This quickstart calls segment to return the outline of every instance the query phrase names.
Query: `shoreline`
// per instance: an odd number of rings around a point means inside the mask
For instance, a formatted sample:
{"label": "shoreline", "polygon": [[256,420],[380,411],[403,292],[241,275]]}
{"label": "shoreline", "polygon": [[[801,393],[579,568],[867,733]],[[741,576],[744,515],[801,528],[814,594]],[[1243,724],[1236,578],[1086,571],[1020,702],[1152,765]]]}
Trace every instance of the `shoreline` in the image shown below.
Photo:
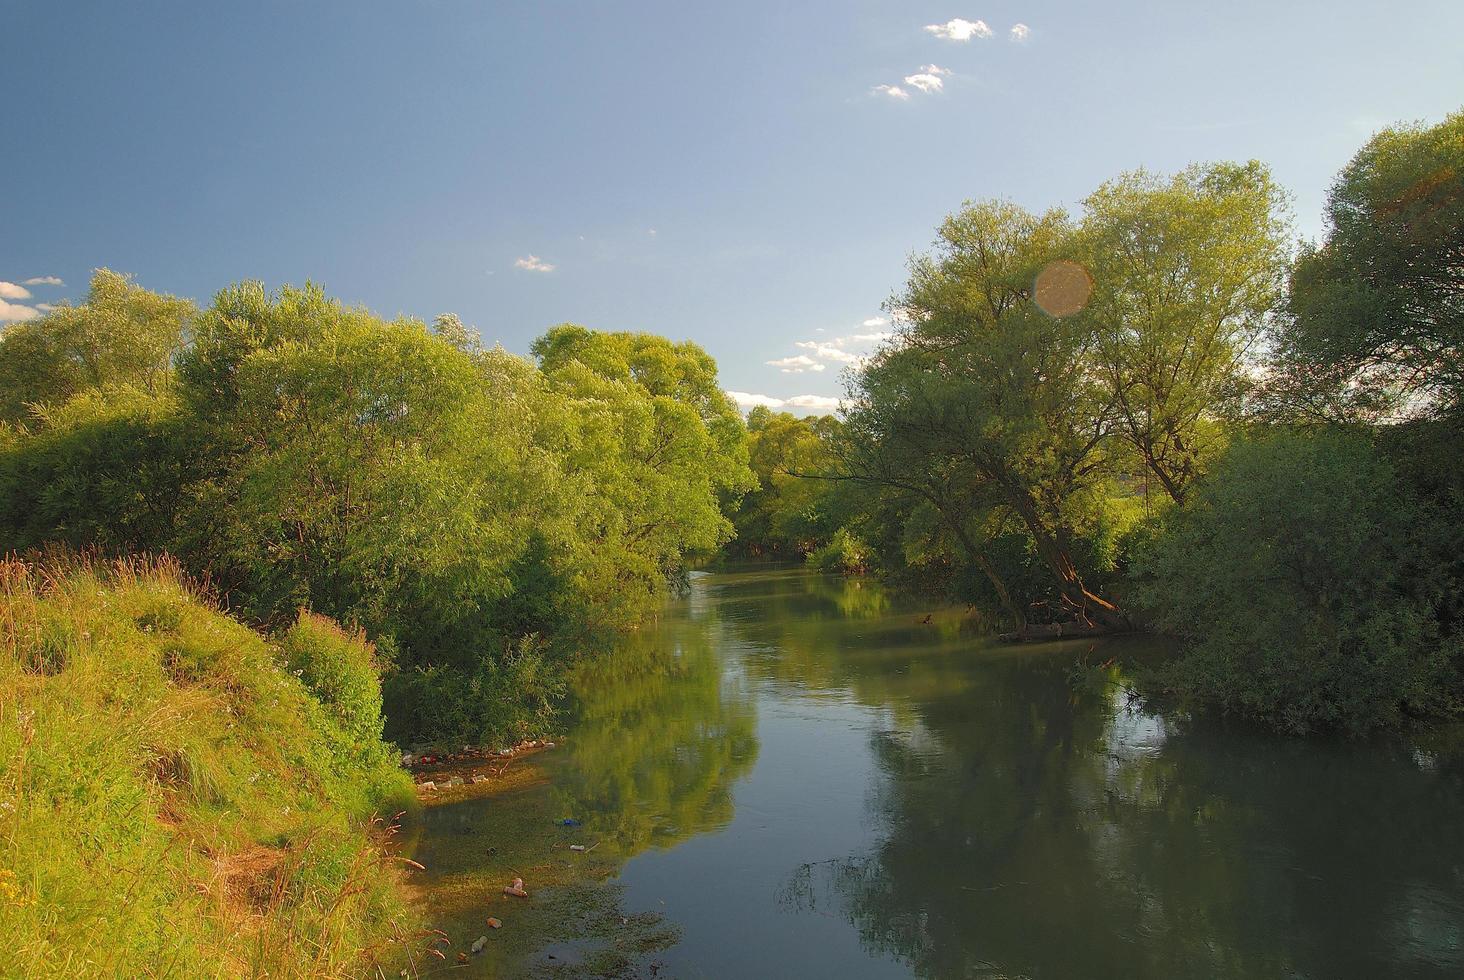
{"label": "shoreline", "polygon": [[[402,855],[416,865],[406,879],[406,895],[432,940],[433,953],[409,965],[409,975],[426,976],[454,968],[475,976],[653,976],[660,968],[655,958],[675,943],[680,935],[656,912],[634,912],[623,908],[623,887],[614,881],[628,856],[610,834],[591,828],[582,817],[558,813],[563,804],[554,778],[551,745],[518,745],[507,755],[473,747],[444,756],[414,757],[411,767],[422,810],[403,833]],[[516,879],[522,879],[523,897],[505,893]],[[429,781],[438,788],[422,790]]]}

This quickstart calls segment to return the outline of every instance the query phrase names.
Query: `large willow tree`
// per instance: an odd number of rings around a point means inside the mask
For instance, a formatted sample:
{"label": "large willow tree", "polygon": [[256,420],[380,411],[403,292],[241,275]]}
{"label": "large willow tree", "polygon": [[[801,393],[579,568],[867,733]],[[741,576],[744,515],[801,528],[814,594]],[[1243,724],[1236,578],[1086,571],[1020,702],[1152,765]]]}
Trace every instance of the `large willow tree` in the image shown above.
{"label": "large willow tree", "polygon": [[[1103,490],[1114,420],[1113,399],[1093,365],[1098,338],[1086,317],[1051,317],[1033,303],[1033,284],[1043,268],[1071,252],[1074,228],[1062,211],[1033,215],[1007,202],[970,205],[941,225],[936,253],[915,259],[907,287],[894,303],[909,319],[894,339],[867,364],[856,379],[849,420],[852,431],[864,434],[871,452],[917,453],[898,469],[938,475],[938,482],[967,498],[978,495],[1004,509],[1024,528],[1068,605],[1078,617],[1115,629],[1128,625],[1115,603],[1087,588],[1072,555],[1072,537]],[[958,512],[948,511],[959,526],[965,518]],[[880,464],[873,460],[865,472],[876,473]]]}
{"label": "large willow tree", "polygon": [[1074,545],[1106,522],[1116,500],[1132,493],[1133,475],[1150,473],[1177,504],[1218,454],[1246,386],[1254,348],[1278,299],[1284,268],[1284,202],[1263,166],[1252,164],[1193,167],[1166,181],[1140,171],[1105,184],[1087,200],[1080,223],[1058,210],[1036,216],[1008,202],[971,203],[943,222],[934,253],[914,259],[908,283],[891,304],[906,320],[894,339],[855,375],[844,440],[845,474],[906,496],[939,519],[923,523],[957,544],[954,550],[990,580],[995,593],[1020,624],[1023,615],[990,552],[996,538],[1018,528],[1073,616],[1109,628],[1123,628],[1127,619],[1111,599],[1086,583]]}
{"label": "large willow tree", "polygon": [[1254,161],[1245,165],[1225,164],[1192,167],[1166,180],[1140,170],[1104,184],[1086,200],[1079,253],[1094,283],[1086,311],[1097,332],[1096,365],[1113,398],[1119,433],[1173,501],[1183,503],[1192,483],[1218,455],[1225,443],[1223,422],[1239,415],[1247,368],[1281,295],[1284,282],[1286,230],[1284,199],[1265,167]]}

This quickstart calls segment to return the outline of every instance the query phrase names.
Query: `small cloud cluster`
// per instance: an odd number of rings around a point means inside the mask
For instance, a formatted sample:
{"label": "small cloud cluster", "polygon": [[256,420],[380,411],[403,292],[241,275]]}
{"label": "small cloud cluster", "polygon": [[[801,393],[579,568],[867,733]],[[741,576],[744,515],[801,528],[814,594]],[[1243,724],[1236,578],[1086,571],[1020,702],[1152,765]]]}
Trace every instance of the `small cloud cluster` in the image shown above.
{"label": "small cloud cluster", "polygon": [[58,276],[41,276],[27,279],[19,283],[0,280],[0,323],[28,321],[54,309],[54,305],[47,303],[36,303],[32,305],[14,301],[32,299],[32,293],[26,286],[60,286],[65,284]]}
{"label": "small cloud cluster", "polygon": [[544,273],[551,272],[557,267],[553,264],[545,261],[533,254],[526,255],[528,256],[517,258],[513,264],[514,268],[526,271]]}
{"label": "small cloud cluster", "polygon": [[[974,38],[981,39],[993,38],[994,33],[990,26],[981,20],[972,21],[961,18],[955,18],[943,24],[933,24],[925,26],[925,31],[941,39],[958,42],[967,42]],[[1008,34],[1010,40],[1019,43],[1027,40],[1031,33],[1030,27],[1023,23],[1017,23],[1010,28]]]}
{"label": "small cloud cluster", "polygon": [[982,20],[971,21],[961,18],[954,18],[943,24],[937,24],[927,25],[924,30],[939,38],[952,41],[965,42],[974,38],[990,38],[993,33],[991,28]]}
{"label": "small cloud cluster", "polygon": [[951,74],[950,70],[934,64],[921,66],[920,72],[903,77],[905,83],[927,94],[933,93],[942,90],[944,84],[943,77]]}
{"label": "small cloud cluster", "polygon": [[867,359],[870,348],[889,338],[892,334],[887,328],[890,322],[886,317],[872,317],[861,322],[861,331],[827,339],[814,339],[795,342],[795,346],[808,352],[765,362],[770,366],[778,367],[784,373],[824,372],[830,363],[858,367]]}
{"label": "small cloud cluster", "polygon": [[790,407],[818,410],[833,410],[840,406],[840,399],[824,396],[807,394],[794,396],[785,399],[761,394],[729,390],[725,393],[744,411],[759,406],[775,409]]}
{"label": "small cloud cluster", "polygon": [[[815,357],[825,360],[843,363],[854,363],[859,359],[853,354],[843,349],[835,343],[826,343],[818,341],[797,341],[795,346],[813,351]],[[822,370],[822,364],[818,369]]]}
{"label": "small cloud cluster", "polygon": [[925,94],[939,93],[944,88],[944,78],[951,75],[951,70],[934,64],[921,65],[918,72],[903,77],[903,85],[892,84],[875,85],[872,90],[875,94],[882,95],[901,101],[907,101],[911,96],[911,88]]}
{"label": "small cloud cluster", "polygon": [[[949,69],[932,64],[921,66],[919,71],[903,77],[903,83],[881,84],[872,87],[871,94],[903,102],[911,100],[912,90],[925,94],[934,94],[943,90],[945,77],[951,74]],[[955,42],[968,42],[973,39],[991,39],[996,32],[984,21],[956,17],[946,22],[926,25],[924,31],[943,40]],[[1031,30],[1025,23],[1017,23],[1008,30],[1008,38],[1015,43],[1024,43],[1031,36]]]}
{"label": "small cloud cluster", "polygon": [[827,366],[805,355],[796,355],[765,362],[770,366],[778,367],[784,373],[799,374],[807,372],[822,372]]}

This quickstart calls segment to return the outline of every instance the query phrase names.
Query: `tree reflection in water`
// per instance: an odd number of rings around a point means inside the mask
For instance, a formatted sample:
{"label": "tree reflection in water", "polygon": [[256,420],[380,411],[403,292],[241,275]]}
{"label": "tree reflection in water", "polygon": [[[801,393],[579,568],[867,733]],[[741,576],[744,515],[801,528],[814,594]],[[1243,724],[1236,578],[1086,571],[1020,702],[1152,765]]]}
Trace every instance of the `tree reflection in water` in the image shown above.
{"label": "tree reflection in water", "polygon": [[[1457,976],[1463,968],[1464,825],[1459,822],[1464,757],[1457,732],[1430,745],[1296,741],[1151,712],[1129,695],[1125,671],[1112,666],[1093,683],[1073,685],[1068,672],[1082,649],[979,649],[952,628],[919,631],[912,616],[865,599],[866,583],[852,601],[828,593],[849,587],[835,579],[815,579],[761,599],[765,613],[737,617],[737,628],[770,654],[750,661],[751,672],[769,680],[820,689],[842,687],[867,704],[887,709],[896,725],[870,734],[871,748],[882,776],[867,803],[876,828],[870,851],[795,868],[777,895],[789,913],[844,914],[870,952],[897,956],[923,976]],[[1134,641],[1109,641],[1098,656],[1145,654]],[[831,622],[860,607],[845,624]]]}
{"label": "tree reflection in water", "polygon": [[[757,909],[760,943],[786,951],[821,929],[787,916],[829,916],[854,926],[840,962],[933,977],[1286,977],[1459,976],[1464,969],[1464,752],[1459,732],[1392,744],[1283,739],[1154,710],[1128,695],[1132,666],[1158,653],[1150,640],[1019,647],[991,646],[959,610],[936,610],[887,595],[873,583],[766,570],[702,580],[655,625],[608,657],[587,659],[575,674],[576,719],[562,749],[548,755],[555,814],[584,820],[574,839],[607,844],[597,855],[634,881],[623,860],[730,824],[739,782],[759,804],[750,833],[655,865],[658,874],[703,874],[710,860],[762,839],[761,865],[734,880],[741,905],[683,897],[673,914],[700,943],[724,943],[726,915],[752,916],[753,880],[766,882],[778,911]],[[827,858],[831,824],[847,828],[843,807],[860,829],[841,846],[848,854],[800,866],[766,861],[768,832],[792,860]],[[868,759],[822,758],[801,743],[825,744],[829,725],[868,733],[837,744],[868,746]],[[714,946],[694,945],[674,953],[684,963],[749,964]],[[809,765],[850,774],[848,787],[822,780],[816,805],[795,796],[814,781]],[[766,766],[759,766],[758,712],[765,714]],[[1072,677],[1074,662],[1116,663]],[[840,809],[820,819],[814,805]]]}
{"label": "tree reflection in water", "polygon": [[554,796],[562,814],[582,820],[586,839],[610,838],[627,858],[650,846],[669,846],[692,835],[725,826],[733,817],[732,786],[750,772],[757,758],[756,709],[743,676],[727,669],[716,648],[717,623],[711,611],[692,619],[678,619],[623,642],[613,654],[585,659],[572,677],[574,730],[564,749],[567,758],[555,777]]}

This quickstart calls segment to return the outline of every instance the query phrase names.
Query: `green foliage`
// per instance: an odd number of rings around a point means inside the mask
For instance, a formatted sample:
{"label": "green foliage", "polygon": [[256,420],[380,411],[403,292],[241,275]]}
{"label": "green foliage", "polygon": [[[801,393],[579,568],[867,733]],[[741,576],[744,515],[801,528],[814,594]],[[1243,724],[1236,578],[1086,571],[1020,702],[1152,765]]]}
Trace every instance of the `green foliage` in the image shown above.
{"label": "green foliage", "polygon": [[94,273],[86,302],[78,306],[60,306],[42,318],[10,326],[0,333],[0,422],[22,422],[38,407],[58,404],[88,389],[126,385],[154,392],[166,376],[194,309],[188,301],[147,291],[120,274],[102,268]]}
{"label": "green foliage", "polygon": [[985,543],[1011,523],[1026,532],[1070,610],[1118,627],[1126,622],[1111,602],[1087,588],[1072,557],[1071,541],[1109,494],[1113,402],[1092,362],[1099,340],[1091,322],[1083,316],[1048,316],[1033,303],[1033,284],[1039,272],[1074,246],[1074,232],[1065,214],[1054,211],[1037,217],[1003,201],[969,205],[943,223],[936,253],[913,261],[909,285],[894,303],[909,319],[904,329],[857,375],[854,408],[846,415],[842,458],[849,477],[932,506],[969,561],[981,568],[1013,617],[1020,617],[1018,605],[984,553]]}
{"label": "green foliage", "polygon": [[1458,411],[1464,396],[1464,165],[1464,111],[1433,127],[1401,126],[1381,131],[1368,142],[1339,176],[1327,198],[1328,238],[1320,245],[1304,249],[1292,274],[1289,316],[1281,333],[1276,396],[1291,413],[1328,418]]}
{"label": "green foliage", "polygon": [[1170,512],[1164,529],[1138,562],[1139,595],[1160,626],[1189,639],[1192,645],[1170,678],[1181,692],[1293,732],[1325,727],[1359,733],[1397,725],[1409,717],[1456,714],[1464,705],[1457,697],[1460,645],[1441,636],[1436,613],[1444,585],[1430,550],[1436,533],[1429,516],[1364,437],[1339,431],[1307,434],[1277,432],[1235,445],[1185,509]]}
{"label": "green foliage", "polygon": [[0,564],[0,808],[0,933],[6,937],[7,969],[29,976],[206,975],[333,975],[369,971],[372,951],[409,924],[372,813],[389,815],[411,804],[411,786],[378,739],[369,750],[342,755],[332,715],[284,665],[268,641],[196,598],[173,565],[133,562],[103,567]]}
{"label": "green foliage", "polygon": [[362,633],[348,633],[332,620],[302,610],[294,624],[280,636],[279,644],[287,669],[298,677],[325,708],[344,737],[347,758],[368,758],[384,749],[382,741],[382,698],[379,669],[375,661],[375,650]]}
{"label": "green foliage", "polygon": [[389,720],[387,734],[395,740],[423,742],[444,746],[469,742],[477,744],[513,743],[544,732],[556,717],[556,709],[565,691],[565,682],[554,658],[538,636],[524,636],[502,653],[486,652],[471,666],[429,664],[396,672],[386,680],[384,695]]}
{"label": "green foliage", "polygon": [[[367,632],[392,662],[408,716],[426,727],[394,726],[403,739],[502,735],[548,724],[559,662],[539,649],[638,621],[692,556],[710,554],[732,534],[727,514],[750,483],[742,419],[717,384],[715,363],[698,347],[647,336],[558,327],[534,346],[543,368],[482,344],[454,315],[439,316],[433,328],[409,319],[386,321],[331,299],[315,284],[271,293],[252,281],[228,287],[201,311],[102,271],[87,303],[5,333],[1,364],[48,397],[20,391],[0,429],[0,550],[66,545],[115,554],[167,551],[228,594],[231,605],[256,622],[285,624],[305,607]],[[341,705],[346,740],[366,744],[370,720]],[[437,702],[463,696],[489,707],[459,710]]]}
{"label": "green foliage", "polygon": [[834,417],[800,418],[758,406],[747,417],[749,462],[758,485],[742,500],[734,517],[737,538],[731,547],[739,554],[793,556],[807,553],[830,539],[831,535],[858,511],[853,488],[848,482],[819,478],[836,473],[830,445],[841,427]]}
{"label": "green foliage", "polygon": [[75,547],[88,546],[115,556],[154,547],[173,538],[177,507],[195,463],[191,436],[172,396],[125,387],[90,389],[57,406],[38,409],[36,433],[0,442],[0,547],[18,550],[59,543]]}
{"label": "green foliage", "polygon": [[1245,365],[1282,293],[1285,253],[1284,200],[1265,167],[1253,161],[1245,165],[1225,164],[1191,167],[1166,181],[1140,170],[1104,184],[1085,201],[1081,253],[1095,284],[1086,311],[1098,327],[1094,363],[1112,397],[1117,430],[1174,501],[1182,501],[1188,488],[1224,446],[1225,432],[1219,421],[1237,416],[1245,383]]}
{"label": "green foliage", "polygon": [[808,565],[817,571],[834,572],[845,574],[861,574],[868,570],[871,558],[869,548],[846,528],[839,528],[831,537],[829,541],[808,555]]}
{"label": "green foliage", "polygon": [[698,347],[644,334],[595,332],[567,323],[552,329],[532,345],[550,391],[560,399],[568,418],[561,449],[566,470],[583,481],[582,512],[577,519],[586,539],[575,559],[576,582],[597,614],[595,626],[625,626],[642,616],[665,593],[667,577],[676,573],[689,555],[709,555],[732,538],[733,528],[726,514],[754,481],[747,464],[746,434],[740,415],[716,381],[715,362]]}

